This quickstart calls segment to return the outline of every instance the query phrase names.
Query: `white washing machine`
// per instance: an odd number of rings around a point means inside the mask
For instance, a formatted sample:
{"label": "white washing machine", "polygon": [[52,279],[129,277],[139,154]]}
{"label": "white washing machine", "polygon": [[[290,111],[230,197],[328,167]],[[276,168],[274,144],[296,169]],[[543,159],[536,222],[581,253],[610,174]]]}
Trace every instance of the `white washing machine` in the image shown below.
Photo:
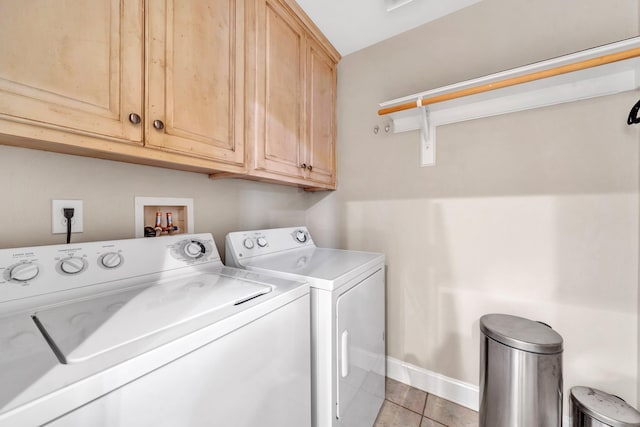
{"label": "white washing machine", "polygon": [[307,281],[311,287],[312,387],[312,418],[314,427],[372,427],[384,399],[385,387],[385,279],[383,254],[322,248],[316,247],[306,227],[294,227],[229,233],[226,237],[226,264],[255,272],[275,274],[284,278]]}
{"label": "white washing machine", "polygon": [[298,427],[311,425],[309,285],[222,266],[212,235],[202,234],[0,250],[0,426],[190,426],[243,426]]}

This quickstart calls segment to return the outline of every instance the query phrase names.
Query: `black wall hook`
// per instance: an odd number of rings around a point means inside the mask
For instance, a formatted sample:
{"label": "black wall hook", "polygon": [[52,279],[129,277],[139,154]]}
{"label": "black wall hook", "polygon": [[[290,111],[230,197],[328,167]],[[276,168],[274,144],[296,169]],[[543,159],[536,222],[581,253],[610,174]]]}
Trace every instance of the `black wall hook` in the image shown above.
{"label": "black wall hook", "polygon": [[640,123],[640,118],[638,117],[638,113],[640,109],[640,101],[638,101],[632,108],[630,112],[627,120],[627,124],[629,125],[636,124]]}

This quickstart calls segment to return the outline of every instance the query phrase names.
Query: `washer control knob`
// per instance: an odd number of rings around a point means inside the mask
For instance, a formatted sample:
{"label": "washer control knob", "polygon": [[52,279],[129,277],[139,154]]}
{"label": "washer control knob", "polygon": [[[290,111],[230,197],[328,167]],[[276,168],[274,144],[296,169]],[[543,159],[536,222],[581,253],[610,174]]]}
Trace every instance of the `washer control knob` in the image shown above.
{"label": "washer control knob", "polygon": [[105,254],[100,257],[100,263],[102,267],[109,269],[117,268],[122,264],[123,260],[122,256],[118,253],[114,252],[110,252]]}
{"label": "washer control knob", "polygon": [[296,240],[301,243],[305,243],[306,242],[308,238],[307,233],[301,230],[297,230],[299,231],[296,231],[295,236]]}
{"label": "washer control knob", "polygon": [[83,259],[78,257],[70,257],[65,259],[61,260],[59,265],[60,269],[63,273],[71,275],[73,274],[77,274],[81,272],[85,269],[85,263]]}
{"label": "washer control knob", "polygon": [[258,237],[257,242],[258,246],[261,247],[266,247],[268,243],[266,239],[267,238],[262,237]]}
{"label": "washer control knob", "polygon": [[29,262],[25,262],[16,265],[11,268],[9,272],[9,280],[17,282],[26,282],[33,279],[37,277],[39,273],[39,267],[35,264]]}
{"label": "washer control knob", "polygon": [[189,241],[184,245],[183,249],[183,253],[189,258],[193,259],[197,258],[201,256],[206,252],[206,248],[201,242],[193,240],[194,241]]}
{"label": "washer control knob", "polygon": [[252,239],[248,238],[246,238],[243,242],[243,246],[247,249],[253,249],[254,247],[254,243]]}

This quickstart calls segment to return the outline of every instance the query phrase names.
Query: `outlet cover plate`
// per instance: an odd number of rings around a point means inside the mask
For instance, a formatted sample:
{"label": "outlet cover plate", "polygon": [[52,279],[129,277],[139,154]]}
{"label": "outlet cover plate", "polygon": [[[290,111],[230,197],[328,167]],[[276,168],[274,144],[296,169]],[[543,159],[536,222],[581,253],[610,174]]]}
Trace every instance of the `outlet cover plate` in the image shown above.
{"label": "outlet cover plate", "polygon": [[66,234],[67,230],[66,220],[63,209],[66,208],[74,208],[74,215],[71,220],[72,228],[72,233],[79,233],[83,232],[83,200],[52,200],[52,234]]}

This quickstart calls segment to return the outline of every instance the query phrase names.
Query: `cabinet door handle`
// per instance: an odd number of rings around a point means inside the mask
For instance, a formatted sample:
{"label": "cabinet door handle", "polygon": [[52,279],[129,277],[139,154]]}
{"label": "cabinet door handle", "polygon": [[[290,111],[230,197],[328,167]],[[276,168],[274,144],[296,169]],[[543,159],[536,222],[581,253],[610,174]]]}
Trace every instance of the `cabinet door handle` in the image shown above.
{"label": "cabinet door handle", "polygon": [[306,163],[302,163],[300,166],[300,168],[305,169],[307,168],[307,164]]}
{"label": "cabinet door handle", "polygon": [[131,113],[129,116],[129,120],[131,123],[136,125],[140,123],[141,121],[141,116],[135,113]]}
{"label": "cabinet door handle", "polygon": [[164,127],[164,123],[160,120],[154,120],[153,123],[153,127],[158,130],[162,130]]}
{"label": "cabinet door handle", "polygon": [[309,171],[312,171],[312,165],[308,165],[307,168]]}

